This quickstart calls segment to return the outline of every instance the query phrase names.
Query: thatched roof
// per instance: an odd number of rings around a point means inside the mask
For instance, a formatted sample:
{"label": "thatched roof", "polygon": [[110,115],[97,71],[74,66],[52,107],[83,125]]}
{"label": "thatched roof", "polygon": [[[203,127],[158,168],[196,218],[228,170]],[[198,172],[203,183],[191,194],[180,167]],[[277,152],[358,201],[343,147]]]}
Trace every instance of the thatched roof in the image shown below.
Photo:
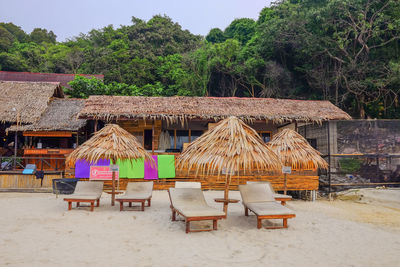
{"label": "thatched roof", "polygon": [[188,169],[195,168],[197,173],[207,173],[216,171],[220,174],[224,169],[228,174],[239,173],[240,169],[245,172],[252,169],[280,169],[281,164],[278,158],[266,145],[254,129],[253,129],[237,118],[232,116],[221,121],[213,128],[205,133],[190,144],[177,158],[177,167],[180,168],[187,165]]}
{"label": "thatched roof", "polygon": [[81,99],[66,99],[55,99],[51,102],[46,110],[41,117],[36,123],[27,125],[18,126],[14,125],[9,128],[8,131],[72,131],[77,131],[81,128],[85,126],[87,120],[81,119],[77,119],[77,116],[84,106],[85,100]]}
{"label": "thatched roof", "polygon": [[295,131],[290,129],[283,129],[282,131],[274,135],[272,139],[267,144],[270,149],[278,156],[281,161],[283,165],[298,169],[302,169],[319,167],[320,168],[327,169],[328,165],[326,161],[321,157],[321,153],[313,148],[307,141],[306,139]]}
{"label": "thatched roof", "polygon": [[84,108],[80,114],[80,118],[99,119],[108,121],[119,119],[164,119],[170,121],[182,121],[188,119],[211,119],[217,121],[231,116],[235,116],[245,121],[260,120],[270,120],[275,122],[294,121],[317,122],[328,120],[343,120],[352,119],[349,115],[328,101],[313,101],[281,99],[261,98],[209,97],[150,97],[128,96],[90,96],[86,103]]}
{"label": "thatched roof", "polygon": [[53,97],[58,97],[62,98],[64,97],[62,89],[59,83],[49,82],[24,82],[0,81],[0,121],[4,122],[33,123],[39,120],[39,119],[48,106],[49,101]]}
{"label": "thatched roof", "polygon": [[114,124],[108,124],[103,128],[97,132],[88,140],[82,144],[67,157],[67,163],[75,163],[78,159],[83,159],[89,162],[96,162],[100,159],[109,159],[114,160],[119,159],[123,160],[128,159],[134,159],[143,158],[147,161],[154,162],[151,155],[144,149],[134,136],[119,126]]}

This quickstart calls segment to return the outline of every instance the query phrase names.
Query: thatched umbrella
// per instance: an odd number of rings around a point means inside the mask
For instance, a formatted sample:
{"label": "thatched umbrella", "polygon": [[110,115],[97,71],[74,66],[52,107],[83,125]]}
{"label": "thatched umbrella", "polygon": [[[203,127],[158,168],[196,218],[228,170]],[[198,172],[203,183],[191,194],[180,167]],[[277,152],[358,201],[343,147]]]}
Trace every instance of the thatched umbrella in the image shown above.
{"label": "thatched umbrella", "polygon": [[[313,148],[307,141],[306,139],[295,131],[290,129],[284,129],[279,133],[273,136],[270,142],[268,143],[268,147],[278,156],[284,166],[289,166],[294,169],[316,168],[317,167],[327,169],[328,163],[321,157],[321,153]],[[285,172],[284,177],[284,192],[286,195],[287,189],[287,178]]]}
{"label": "thatched umbrella", "polygon": [[189,145],[177,159],[177,167],[182,169],[185,165],[189,170],[193,168],[196,169],[196,176],[199,172],[206,174],[217,172],[219,176],[224,170],[226,172],[225,176],[226,180],[224,196],[224,211],[227,215],[227,208],[229,201],[228,196],[231,177],[234,173],[239,174],[239,170],[247,171],[257,169],[278,169],[282,166],[276,155],[269,149],[256,132],[256,131],[237,118],[232,116],[219,122],[214,128],[205,133]]}
{"label": "thatched umbrella", "polygon": [[[67,163],[71,163],[73,164],[78,160],[82,159],[92,163],[102,159],[109,159],[115,164],[118,159],[122,160],[143,159],[154,163],[152,157],[142,146],[133,135],[115,124],[108,124],[103,128],[97,132],[89,139],[72,152],[67,158]],[[115,199],[115,172],[113,167],[112,184],[112,204],[114,207]]]}

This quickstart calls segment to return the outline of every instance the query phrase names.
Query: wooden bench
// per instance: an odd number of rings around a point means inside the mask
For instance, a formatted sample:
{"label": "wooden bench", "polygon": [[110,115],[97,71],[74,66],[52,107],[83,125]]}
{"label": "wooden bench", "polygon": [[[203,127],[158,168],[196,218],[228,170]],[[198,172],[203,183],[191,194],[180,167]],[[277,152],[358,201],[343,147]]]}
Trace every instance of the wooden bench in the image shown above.
{"label": "wooden bench", "polygon": [[124,203],[129,203],[129,207],[132,207],[132,203],[135,202],[141,203],[141,211],[144,211],[145,205],[146,200],[148,203],[147,207],[150,207],[151,205],[151,197],[147,199],[116,199],[120,204],[120,211],[123,211]]}
{"label": "wooden bench", "polygon": [[[225,218],[225,213],[208,206],[204,198],[203,192],[198,188],[169,188],[168,192],[171,203],[170,207],[172,212],[172,221],[176,221],[176,214],[181,215],[185,220],[185,229],[186,233],[193,232],[197,232],[217,230],[217,221]],[[202,229],[192,230],[190,227],[190,223],[193,221],[202,221],[205,220],[212,220],[213,224],[212,228],[208,229]]]}

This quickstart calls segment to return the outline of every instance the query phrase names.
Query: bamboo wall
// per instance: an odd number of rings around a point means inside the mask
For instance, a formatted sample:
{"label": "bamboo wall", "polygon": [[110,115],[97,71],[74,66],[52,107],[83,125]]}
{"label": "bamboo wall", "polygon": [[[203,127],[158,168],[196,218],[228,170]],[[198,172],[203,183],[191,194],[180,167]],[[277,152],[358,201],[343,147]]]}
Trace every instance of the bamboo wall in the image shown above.
{"label": "bamboo wall", "polygon": [[[127,120],[129,121],[118,121],[117,124],[127,131],[135,136],[139,133],[144,134],[144,130],[152,130],[153,126],[152,122],[141,120],[133,121]],[[155,122],[154,120],[154,131],[153,142],[154,150],[158,150],[159,137],[161,133],[162,125],[162,121],[160,120],[156,120]]]}
{"label": "bamboo wall", "polygon": [[[207,178],[180,178],[166,179],[154,180],[154,190],[164,190],[175,186],[175,181],[180,181],[201,182],[203,190],[224,190],[225,182],[222,177],[210,176]],[[287,187],[289,191],[306,190],[318,190],[319,184],[319,176],[288,175],[287,182]],[[245,181],[270,181],[276,191],[283,191],[284,185],[284,181],[283,176],[242,176],[241,178],[233,177],[230,186],[230,190],[238,190],[238,185],[247,183]],[[121,178],[119,183],[120,185],[120,190],[125,190],[127,182],[139,182],[148,181],[150,180],[138,179],[133,179]],[[111,181],[105,181],[105,190],[111,190]]]}
{"label": "bamboo wall", "polygon": [[52,186],[52,180],[62,178],[62,174],[46,174],[44,177],[43,181],[43,185],[41,185],[41,181],[40,179],[36,179],[35,175],[10,174],[0,174],[0,188],[21,189],[44,188],[51,188]]}

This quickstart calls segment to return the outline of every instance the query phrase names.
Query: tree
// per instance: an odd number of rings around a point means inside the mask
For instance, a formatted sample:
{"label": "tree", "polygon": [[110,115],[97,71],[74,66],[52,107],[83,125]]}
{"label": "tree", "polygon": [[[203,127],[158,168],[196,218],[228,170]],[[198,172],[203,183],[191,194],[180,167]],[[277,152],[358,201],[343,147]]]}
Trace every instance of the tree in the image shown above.
{"label": "tree", "polygon": [[206,40],[211,43],[221,43],[225,41],[226,39],[226,38],[223,31],[221,29],[217,28],[212,28],[206,37]]}
{"label": "tree", "polygon": [[254,20],[247,18],[242,18],[240,19],[236,19],[225,29],[224,34],[225,37],[235,39],[239,41],[243,44],[247,43],[251,38],[255,32],[256,28],[256,23]]}
{"label": "tree", "polygon": [[54,31],[47,31],[47,29],[35,28],[30,34],[30,40],[35,43],[40,44],[44,42],[53,43],[57,42],[56,41],[56,35],[52,32]]}

